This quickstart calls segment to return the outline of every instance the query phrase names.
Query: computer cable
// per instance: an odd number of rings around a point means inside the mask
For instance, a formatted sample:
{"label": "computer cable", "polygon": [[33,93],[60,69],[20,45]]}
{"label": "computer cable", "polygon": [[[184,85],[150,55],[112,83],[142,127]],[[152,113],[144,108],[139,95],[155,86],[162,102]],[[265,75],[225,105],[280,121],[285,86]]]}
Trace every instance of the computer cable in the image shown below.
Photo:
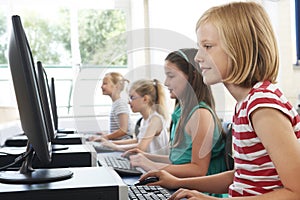
{"label": "computer cable", "polygon": [[7,165],[0,168],[0,172],[1,171],[7,170],[6,169],[11,167],[18,163],[23,161],[33,152],[33,148],[32,147],[29,149],[30,150],[23,153],[14,159],[14,162],[11,163]]}

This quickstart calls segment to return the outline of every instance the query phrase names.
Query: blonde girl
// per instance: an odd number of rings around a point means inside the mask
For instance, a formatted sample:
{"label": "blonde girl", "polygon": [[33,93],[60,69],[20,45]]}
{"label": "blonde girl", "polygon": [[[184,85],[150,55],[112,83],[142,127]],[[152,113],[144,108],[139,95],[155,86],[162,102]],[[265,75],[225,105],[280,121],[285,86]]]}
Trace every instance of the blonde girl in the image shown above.
{"label": "blonde girl", "polygon": [[125,89],[125,84],[130,82],[120,73],[116,72],[110,72],[105,75],[103,79],[101,87],[103,96],[104,94],[110,97],[112,101],[112,105],[110,113],[110,128],[108,134],[100,133],[99,132],[100,136],[93,136],[88,139],[91,141],[100,141],[102,137],[109,140],[129,138],[132,130],[131,129],[130,110],[126,99],[121,98],[121,92]]}
{"label": "blonde girl", "polygon": [[300,199],[300,175],[299,171],[300,161],[300,118],[295,109],[285,97],[282,91],[275,85],[279,66],[279,55],[275,37],[270,21],[266,12],[260,4],[252,2],[236,2],[212,8],[205,12],[199,20],[197,24],[196,30],[199,49],[195,59],[199,63],[206,84],[213,84],[222,82],[237,102],[234,113],[232,130],[235,168],[234,170],[207,177],[200,177],[192,179],[177,179],[164,172],[150,174],[146,176],[157,176],[167,185],[173,185],[173,187],[183,187],[189,189],[181,189],[174,193],[171,199],[191,198],[196,199],[216,199],[198,192],[207,192],[220,193],[229,192],[229,199],[244,200],[293,200]]}
{"label": "blonde girl", "polygon": [[152,80],[147,80],[143,79],[134,82],[131,86],[129,92],[129,103],[131,108],[133,112],[139,112],[142,116],[141,126],[140,127],[139,132],[136,138],[118,141],[111,142],[106,140],[101,140],[105,145],[116,150],[121,151],[125,151],[133,148],[137,148],[144,151],[156,154],[168,154],[168,138],[167,125],[166,123],[168,115],[167,112],[165,92],[162,84],[156,79]]}

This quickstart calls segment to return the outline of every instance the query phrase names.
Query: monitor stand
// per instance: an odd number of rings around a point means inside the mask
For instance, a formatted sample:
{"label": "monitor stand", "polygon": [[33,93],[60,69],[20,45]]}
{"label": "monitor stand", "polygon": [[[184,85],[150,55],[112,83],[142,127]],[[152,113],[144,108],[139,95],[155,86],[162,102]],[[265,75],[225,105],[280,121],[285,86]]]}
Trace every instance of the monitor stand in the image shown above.
{"label": "monitor stand", "polygon": [[0,183],[15,184],[30,184],[45,183],[63,180],[66,179],[71,178],[73,173],[71,171],[67,170],[54,170],[56,171],[49,169],[34,169],[34,170],[27,173],[22,173],[19,171],[1,171],[0,174]]}
{"label": "monitor stand", "polygon": [[57,133],[61,133],[70,134],[76,133],[76,129],[70,128],[59,128],[58,130],[57,128]]}
{"label": "monitor stand", "polygon": [[34,169],[32,168],[32,164],[34,152],[33,148],[27,148],[26,157],[24,161],[23,161],[19,171],[1,171],[0,174],[0,183],[17,184],[30,184],[45,183],[67,179],[72,177],[73,173],[69,170],[62,170],[54,172],[48,169]]}
{"label": "monitor stand", "polygon": [[56,144],[52,144],[52,151],[56,151],[65,150],[69,148],[67,145]]}

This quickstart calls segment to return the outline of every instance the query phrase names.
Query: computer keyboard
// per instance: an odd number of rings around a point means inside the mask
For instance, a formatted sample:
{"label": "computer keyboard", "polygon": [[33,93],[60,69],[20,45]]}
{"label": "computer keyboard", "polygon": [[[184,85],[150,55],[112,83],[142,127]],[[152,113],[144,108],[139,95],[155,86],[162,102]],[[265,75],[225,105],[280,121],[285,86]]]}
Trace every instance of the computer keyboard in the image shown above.
{"label": "computer keyboard", "polygon": [[120,156],[108,155],[104,155],[98,154],[98,163],[100,166],[104,166],[111,167],[121,176],[138,176],[142,174],[142,171],[136,168],[131,166],[129,159]]}
{"label": "computer keyboard", "polygon": [[142,185],[140,186],[128,186],[128,200],[150,200],[162,200],[167,199],[172,195],[166,189],[161,187],[162,186],[150,186]]}

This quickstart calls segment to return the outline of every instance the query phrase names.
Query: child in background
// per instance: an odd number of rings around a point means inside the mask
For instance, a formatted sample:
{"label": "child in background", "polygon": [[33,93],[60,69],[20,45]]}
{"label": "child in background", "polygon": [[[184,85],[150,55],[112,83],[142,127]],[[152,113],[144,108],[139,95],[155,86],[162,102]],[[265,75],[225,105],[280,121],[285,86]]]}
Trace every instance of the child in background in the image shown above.
{"label": "child in background", "polygon": [[[204,84],[201,73],[196,68],[194,58],[198,49],[190,49],[182,49],[171,53],[166,57],[164,67],[166,76],[165,83],[170,92],[170,97],[177,100],[177,105],[172,115],[172,125],[170,141],[171,146],[169,156],[154,155],[134,149],[127,152],[128,154],[136,153],[138,154],[130,156],[131,164],[142,168],[147,171],[155,169],[163,169],[177,177],[190,177],[211,175],[222,172],[226,170],[224,150],[225,146],[225,142],[220,121],[215,112],[215,105],[213,96],[210,87]],[[218,197],[223,195],[215,194],[210,194]]]}
{"label": "child in background", "polygon": [[141,178],[156,176],[160,178],[157,184],[177,188],[181,187],[187,189],[181,189],[175,192],[170,199],[216,199],[198,192],[222,193],[229,191],[229,199],[248,200],[293,200],[300,199],[300,175],[299,171],[300,161],[300,117],[294,108],[275,84],[279,68],[279,54],[275,36],[270,21],[266,12],[260,4],[253,2],[235,2],[211,8],[204,13],[197,23],[196,32],[199,49],[195,59],[200,65],[205,83],[210,85],[222,82],[229,92],[237,101],[233,118],[232,128],[235,169],[230,171],[211,176],[182,179],[177,178],[164,171],[151,172]]}
{"label": "child in background", "polygon": [[144,151],[156,154],[168,154],[168,134],[166,124],[167,119],[167,115],[166,99],[164,89],[162,84],[158,80],[154,79],[155,80],[139,80],[134,82],[131,86],[129,92],[129,103],[131,108],[133,112],[139,112],[142,116],[141,126],[140,127],[139,132],[136,138],[124,140],[114,141],[109,141],[102,138],[103,145],[109,147],[118,151],[125,151],[133,148],[137,148]]}
{"label": "child in background", "polygon": [[129,81],[123,77],[123,75],[117,72],[110,72],[105,75],[103,79],[101,88],[103,95],[108,95],[112,100],[112,105],[110,115],[110,127],[108,135],[103,133],[98,133],[99,135],[89,137],[88,140],[91,141],[101,141],[101,137],[109,140],[130,138],[131,131],[131,127],[130,112],[127,99],[121,98],[121,93],[125,87],[125,83]]}

